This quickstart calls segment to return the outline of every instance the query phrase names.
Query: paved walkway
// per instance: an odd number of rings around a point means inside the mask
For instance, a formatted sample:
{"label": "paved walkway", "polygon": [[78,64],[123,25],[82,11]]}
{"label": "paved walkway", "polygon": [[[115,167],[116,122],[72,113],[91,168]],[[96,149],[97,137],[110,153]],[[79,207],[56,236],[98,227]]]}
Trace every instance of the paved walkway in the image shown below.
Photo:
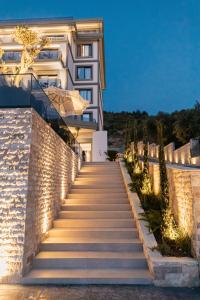
{"label": "paved walkway", "polygon": [[37,286],[0,285],[0,300],[145,300],[191,300],[200,300],[200,288],[193,289],[179,288],[159,288],[148,286],[67,286],[59,287]]}

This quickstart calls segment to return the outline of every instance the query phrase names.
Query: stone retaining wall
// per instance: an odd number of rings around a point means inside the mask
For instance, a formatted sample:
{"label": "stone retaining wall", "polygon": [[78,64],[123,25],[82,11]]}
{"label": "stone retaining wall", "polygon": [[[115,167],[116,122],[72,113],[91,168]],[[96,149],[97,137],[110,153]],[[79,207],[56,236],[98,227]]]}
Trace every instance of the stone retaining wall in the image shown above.
{"label": "stone retaining wall", "polygon": [[28,271],[33,258],[37,252],[39,244],[43,240],[52,224],[53,219],[57,216],[63,200],[66,196],[71,185],[78,171],[79,159],[75,154],[42,118],[32,109],[0,109],[0,185],[1,189],[0,198],[0,282],[16,282],[20,281],[21,276]]}
{"label": "stone retaining wall", "polygon": [[[191,139],[190,142],[176,149],[175,150],[175,145],[173,142],[169,144],[164,147],[165,161],[169,163],[181,165],[196,166],[200,166],[200,147],[199,140],[197,139]],[[149,158],[155,161],[158,161],[159,153],[159,145],[153,143],[148,145],[148,154]],[[143,141],[139,141],[137,145],[138,145],[138,152],[140,156],[144,156],[144,145]],[[134,152],[134,143],[132,143],[131,147]]]}
{"label": "stone retaining wall", "polygon": [[[178,166],[178,165],[167,164],[167,172],[169,184],[169,188],[170,204],[177,222],[179,225],[181,227],[191,236],[194,256],[200,259],[200,169],[189,167]],[[157,194],[159,193],[159,184],[160,180],[159,167],[158,163],[149,162],[149,171],[152,179],[154,192]]]}
{"label": "stone retaining wall", "polygon": [[141,219],[141,213],[145,213],[141,207],[140,201],[136,193],[131,192],[129,187],[129,183],[131,183],[131,179],[125,167],[124,163],[120,162],[120,165],[125,185],[130,203],[136,224],[139,234],[140,239],[143,243],[144,253],[148,263],[149,269],[153,277],[154,284],[157,286],[174,287],[195,287],[200,285],[199,272],[199,264],[197,259],[185,257],[182,258],[162,256],[157,250],[152,250],[157,247],[157,243],[153,234],[149,232],[146,226],[146,222]]}

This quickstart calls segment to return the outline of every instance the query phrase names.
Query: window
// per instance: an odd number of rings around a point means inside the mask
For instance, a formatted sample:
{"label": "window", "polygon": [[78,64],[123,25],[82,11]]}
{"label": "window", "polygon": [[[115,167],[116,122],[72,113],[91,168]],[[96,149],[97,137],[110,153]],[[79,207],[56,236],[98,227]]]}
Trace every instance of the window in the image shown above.
{"label": "window", "polygon": [[48,76],[40,75],[38,79],[40,84],[42,88],[48,88],[50,86],[60,87],[61,85],[60,79],[57,78],[57,76],[51,75]]}
{"label": "window", "polygon": [[43,50],[39,53],[37,58],[42,60],[45,59],[43,60],[47,59],[51,59],[54,60],[59,59],[60,52],[56,49],[57,50],[51,49],[45,49],[47,50]]}
{"label": "window", "polygon": [[79,92],[82,97],[90,103],[94,102],[93,101],[92,96],[92,89],[78,89]]}
{"label": "window", "polygon": [[82,116],[82,120],[86,122],[91,122],[92,120],[92,113],[84,113]]}
{"label": "window", "polygon": [[90,66],[86,66],[82,67],[78,66],[76,70],[76,79],[79,80],[91,80],[92,78],[92,67]]}
{"label": "window", "polygon": [[78,44],[77,47],[77,57],[92,57],[92,44]]}
{"label": "window", "polygon": [[21,58],[21,52],[19,51],[5,51],[3,55],[3,60],[8,61],[19,61]]}

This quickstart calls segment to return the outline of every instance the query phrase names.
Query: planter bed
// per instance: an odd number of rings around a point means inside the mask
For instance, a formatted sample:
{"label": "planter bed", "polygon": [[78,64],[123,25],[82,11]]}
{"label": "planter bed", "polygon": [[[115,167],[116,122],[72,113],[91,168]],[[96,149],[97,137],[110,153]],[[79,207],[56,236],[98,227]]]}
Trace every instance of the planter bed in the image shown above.
{"label": "planter bed", "polygon": [[157,248],[157,243],[155,238],[153,234],[149,232],[145,221],[141,220],[141,215],[144,211],[140,204],[140,200],[137,194],[129,190],[129,184],[132,182],[124,163],[125,162],[119,161],[123,178],[128,196],[137,227],[139,234],[140,240],[142,241],[144,253],[147,259],[149,268],[153,276],[155,285],[158,286],[181,287],[196,287],[200,285],[199,272],[199,264],[197,260],[193,258],[187,257],[176,257],[162,256],[158,250],[151,250]]}

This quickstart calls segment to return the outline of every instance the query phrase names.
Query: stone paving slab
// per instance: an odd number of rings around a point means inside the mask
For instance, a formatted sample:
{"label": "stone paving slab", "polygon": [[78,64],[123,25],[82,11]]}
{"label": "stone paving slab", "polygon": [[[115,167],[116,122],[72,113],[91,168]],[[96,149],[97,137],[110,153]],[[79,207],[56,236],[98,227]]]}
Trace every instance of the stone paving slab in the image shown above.
{"label": "stone paving slab", "polygon": [[94,286],[65,286],[61,287],[53,286],[32,286],[10,285],[0,285],[0,300],[144,300],[142,299],[149,300],[200,300],[200,288],[162,288],[150,286]]}

